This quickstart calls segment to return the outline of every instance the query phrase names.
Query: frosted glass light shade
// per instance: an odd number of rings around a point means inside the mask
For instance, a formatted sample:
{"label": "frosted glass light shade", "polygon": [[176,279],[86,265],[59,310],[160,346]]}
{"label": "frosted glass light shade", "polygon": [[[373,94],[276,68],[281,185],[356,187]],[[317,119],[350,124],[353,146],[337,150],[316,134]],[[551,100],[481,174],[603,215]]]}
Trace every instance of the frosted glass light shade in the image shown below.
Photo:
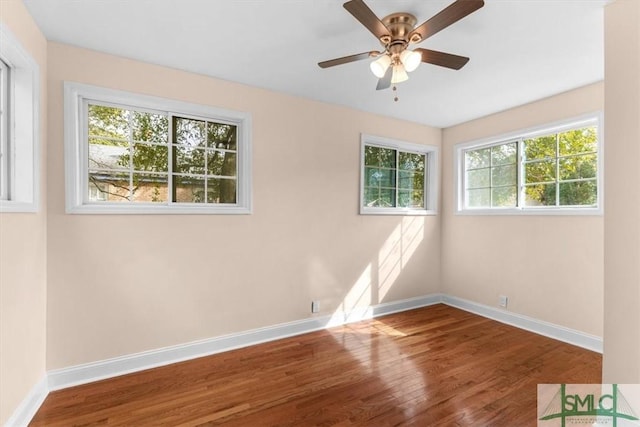
{"label": "frosted glass light shade", "polygon": [[402,65],[395,65],[393,68],[393,72],[391,82],[393,84],[403,82],[407,80],[409,78],[407,73]]}
{"label": "frosted glass light shade", "polygon": [[372,72],[376,77],[381,78],[384,76],[387,70],[391,63],[391,58],[387,55],[382,55],[382,56],[370,64],[370,68]]}
{"label": "frosted glass light shade", "polygon": [[417,52],[408,50],[404,50],[400,55],[400,59],[404,67],[407,72],[411,72],[418,68],[420,64],[422,59],[422,55]]}

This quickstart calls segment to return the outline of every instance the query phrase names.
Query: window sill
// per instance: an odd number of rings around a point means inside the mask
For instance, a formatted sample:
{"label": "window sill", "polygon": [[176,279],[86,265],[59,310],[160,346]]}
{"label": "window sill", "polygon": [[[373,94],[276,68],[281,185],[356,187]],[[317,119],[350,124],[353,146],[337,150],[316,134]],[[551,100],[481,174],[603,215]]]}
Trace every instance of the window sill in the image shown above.
{"label": "window sill", "polygon": [[0,213],[34,213],[38,212],[38,204],[31,202],[26,202],[14,201],[0,200]]}
{"label": "window sill", "polygon": [[437,211],[433,210],[415,209],[391,208],[361,208],[359,213],[362,215],[379,215],[414,216],[432,216],[437,215]]}
{"label": "window sill", "polygon": [[524,209],[502,208],[495,208],[493,209],[472,209],[456,210],[455,215],[468,216],[484,216],[501,215],[524,216],[603,216],[603,208],[534,208]]}
{"label": "window sill", "polygon": [[143,204],[130,206],[112,204],[106,205],[88,204],[70,207],[67,207],[66,213],[71,214],[130,214],[153,215],[191,214],[192,215],[247,215],[252,213],[251,207],[235,206],[204,206],[196,204],[174,205],[157,205]]}

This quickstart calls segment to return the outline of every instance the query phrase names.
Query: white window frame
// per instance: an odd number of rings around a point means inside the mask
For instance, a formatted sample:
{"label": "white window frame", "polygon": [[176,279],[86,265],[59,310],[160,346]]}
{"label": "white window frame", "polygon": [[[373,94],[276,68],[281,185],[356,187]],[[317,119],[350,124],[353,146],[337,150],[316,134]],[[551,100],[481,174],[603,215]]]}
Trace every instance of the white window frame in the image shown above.
{"label": "white window frame", "polygon": [[[604,131],[603,116],[602,112],[598,111],[556,122],[520,130],[497,136],[479,140],[461,143],[454,146],[454,199],[456,203],[455,213],[459,215],[602,215],[604,203],[604,143],[603,139]],[[597,154],[597,197],[596,206],[528,206],[524,206],[523,185],[522,181],[524,164],[522,156],[522,144],[525,139],[537,137],[593,125],[597,126],[598,147]],[[517,177],[517,187],[518,207],[469,208],[465,208],[465,151],[480,149],[511,142],[518,142]]]}
{"label": "white window frame", "polygon": [[9,109],[10,75],[10,68],[0,57],[0,148],[0,200],[9,200],[10,165],[9,156],[9,133],[8,129],[10,122],[9,117],[10,113]]}
{"label": "white window frame", "polygon": [[[439,146],[417,144],[388,138],[364,134],[361,134],[360,155],[360,198],[359,203],[360,209],[359,213],[363,215],[437,215],[437,209],[439,182]],[[413,153],[424,154],[426,157],[426,168],[424,192],[426,205],[423,209],[419,208],[397,207],[368,207],[364,205],[365,169],[365,146],[375,146]]]}
{"label": "white window frame", "polygon": [[[75,214],[252,214],[251,133],[251,114],[157,97],[132,93],[72,82],[64,82],[64,122],[66,212]],[[88,202],[88,155],[86,101],[118,105],[127,108],[155,110],[180,115],[195,117],[237,125],[237,202],[233,204],[193,203],[176,203],[169,201],[165,203]]]}
{"label": "white window frame", "polygon": [[6,155],[2,162],[3,184],[0,199],[0,212],[38,212],[40,203],[39,198],[40,188],[39,151],[40,74],[39,66],[18,40],[4,25],[0,23],[0,59],[8,66],[8,93],[2,116],[3,123],[2,150]]}

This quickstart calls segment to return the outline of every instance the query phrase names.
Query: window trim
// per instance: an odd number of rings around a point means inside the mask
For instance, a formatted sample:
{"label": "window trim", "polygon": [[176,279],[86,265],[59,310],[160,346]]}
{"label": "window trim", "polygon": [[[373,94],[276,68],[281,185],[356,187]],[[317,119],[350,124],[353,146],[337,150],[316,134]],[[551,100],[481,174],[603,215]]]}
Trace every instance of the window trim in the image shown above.
{"label": "window trim", "polygon": [[[152,96],[133,93],[73,82],[64,82],[64,114],[65,176],[66,212],[73,214],[252,214],[252,195],[251,114]],[[88,190],[87,177],[88,165],[86,141],[87,125],[83,107],[88,100],[103,104],[107,103],[139,109],[146,109],[167,112],[174,114],[216,120],[236,125],[238,129],[237,176],[237,203],[232,205],[225,204],[171,203],[164,204],[150,203],[88,203],[85,196]]]}
{"label": "window trim", "polygon": [[10,81],[10,68],[1,57],[0,60],[0,152],[0,200],[9,200],[11,176],[11,165],[9,161],[10,152],[9,141],[9,133],[8,128],[11,121],[10,117],[11,113],[9,104],[11,88]]}
{"label": "window trim", "polygon": [[[604,127],[602,111],[597,111],[546,124],[519,130],[487,138],[455,144],[453,158],[455,215],[571,215],[575,216],[590,215],[595,216],[604,215]],[[557,206],[516,207],[464,208],[464,175],[465,171],[464,162],[464,152],[472,148],[479,149],[502,144],[569,130],[593,124],[597,126],[598,147],[597,156],[597,199],[595,207]],[[518,172],[517,177],[518,197],[520,197],[524,164],[522,160],[522,154],[520,151],[517,163]]]}
{"label": "window trim", "polygon": [[7,198],[0,199],[0,212],[27,213],[39,212],[40,206],[40,69],[37,63],[18,40],[4,24],[0,23],[0,58],[9,68],[8,120],[6,145],[9,153],[8,164],[8,187],[6,188]]}
{"label": "window trim", "polygon": [[[418,144],[382,137],[364,134],[361,134],[360,153],[359,213],[362,215],[402,215],[406,216],[419,215],[437,215],[437,208],[439,184],[439,147],[434,145]],[[426,161],[427,173],[425,176],[425,185],[424,192],[425,196],[426,208],[422,209],[398,207],[368,207],[364,205],[365,167],[365,145],[394,149],[401,151],[418,153],[426,155]]]}

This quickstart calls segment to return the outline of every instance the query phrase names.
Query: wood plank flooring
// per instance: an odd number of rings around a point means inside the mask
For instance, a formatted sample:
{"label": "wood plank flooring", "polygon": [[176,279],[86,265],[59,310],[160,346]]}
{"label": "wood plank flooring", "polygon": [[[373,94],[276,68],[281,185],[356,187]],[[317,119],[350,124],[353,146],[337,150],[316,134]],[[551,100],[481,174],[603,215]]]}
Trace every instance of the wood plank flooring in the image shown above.
{"label": "wood plank flooring", "polygon": [[405,425],[428,426],[536,426],[537,383],[601,383],[601,355],[512,327],[444,305],[436,305],[358,323],[281,340],[54,392],[50,394],[32,421],[31,426],[210,426],[223,424],[233,426],[382,426]]}

